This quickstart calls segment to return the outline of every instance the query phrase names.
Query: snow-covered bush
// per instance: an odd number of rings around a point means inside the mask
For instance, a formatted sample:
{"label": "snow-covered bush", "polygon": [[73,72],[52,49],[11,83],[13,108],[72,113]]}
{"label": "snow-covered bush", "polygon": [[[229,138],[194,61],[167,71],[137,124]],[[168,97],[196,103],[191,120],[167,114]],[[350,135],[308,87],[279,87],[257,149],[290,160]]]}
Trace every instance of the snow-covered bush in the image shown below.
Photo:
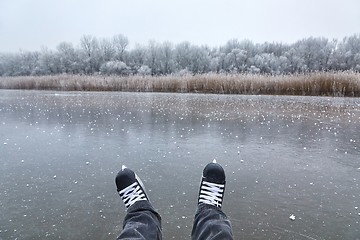
{"label": "snow-covered bush", "polygon": [[115,75],[120,75],[125,73],[128,67],[127,66],[124,62],[120,61],[109,61],[101,65],[100,70],[100,71],[102,74]]}
{"label": "snow-covered bush", "polygon": [[150,68],[146,65],[142,65],[138,70],[138,74],[143,75],[143,76],[150,75],[151,73],[151,68]]}

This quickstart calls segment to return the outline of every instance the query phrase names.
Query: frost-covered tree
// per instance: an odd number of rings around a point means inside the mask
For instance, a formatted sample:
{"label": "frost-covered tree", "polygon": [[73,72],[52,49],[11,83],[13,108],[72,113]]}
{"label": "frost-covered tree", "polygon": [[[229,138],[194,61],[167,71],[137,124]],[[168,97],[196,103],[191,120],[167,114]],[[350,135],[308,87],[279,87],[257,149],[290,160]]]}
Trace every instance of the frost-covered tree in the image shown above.
{"label": "frost-covered tree", "polygon": [[317,38],[309,37],[311,38],[304,39],[299,41],[295,44],[296,48],[297,55],[301,58],[303,59],[304,67],[307,72],[325,70],[327,67],[330,52],[329,50],[325,50],[328,46],[328,40],[325,38]]}
{"label": "frost-covered tree", "polygon": [[217,56],[213,57],[210,58],[209,69],[211,72],[218,73],[220,71],[219,64],[219,57],[215,57]]}
{"label": "frost-covered tree", "polygon": [[360,72],[360,53],[356,53],[354,57],[354,70],[358,72]]}
{"label": "frost-covered tree", "polygon": [[231,72],[235,72],[239,73],[240,72],[244,72],[246,69],[247,52],[245,50],[237,49],[239,48],[234,48],[227,54],[226,59],[228,63],[228,70]]}
{"label": "frost-covered tree", "polygon": [[0,76],[4,76],[6,72],[6,59],[5,54],[1,54],[0,52]]}
{"label": "frost-covered tree", "polygon": [[278,74],[281,72],[279,71],[280,63],[277,58],[274,54],[266,53],[261,53],[263,54],[259,54],[254,57],[254,66],[260,70],[260,73],[274,74]]}
{"label": "frost-covered tree", "polygon": [[79,56],[79,52],[75,49],[71,43],[63,42],[57,46],[58,55],[60,63],[60,66],[59,66],[61,73],[69,73],[76,74],[81,72],[81,66]]}
{"label": "frost-covered tree", "polygon": [[344,63],[341,68],[345,68],[347,70],[356,68],[357,64],[357,60],[356,55],[360,53],[360,35],[355,35],[348,37],[344,38],[343,42],[340,44],[339,49],[341,51],[343,58]]}
{"label": "frost-covered tree", "polygon": [[8,54],[0,54],[0,75],[3,76],[15,76],[16,74],[14,73],[19,72],[18,70],[20,67],[18,54],[6,53]]}
{"label": "frost-covered tree", "polygon": [[191,49],[190,54],[190,65],[188,68],[188,70],[195,74],[204,73],[208,72],[209,70],[210,59],[209,52],[208,48],[204,47],[202,47],[192,46]]}
{"label": "frost-covered tree", "polygon": [[143,63],[149,67],[150,67],[152,76],[153,75],[158,75],[162,73],[161,58],[161,49],[158,43],[152,40],[151,42],[150,40],[147,46],[145,58],[145,62]]}
{"label": "frost-covered tree", "polygon": [[127,48],[129,44],[129,41],[127,37],[121,34],[114,36],[112,41],[113,43],[114,48],[115,46],[116,51],[115,55],[117,60],[121,61],[125,61],[126,53]]}
{"label": "frost-covered tree", "polygon": [[285,52],[289,50],[289,46],[285,44],[281,43],[272,43],[266,42],[264,43],[259,45],[258,47],[258,51],[261,53],[265,53],[274,54],[274,56],[278,57],[283,56]]}
{"label": "frost-covered tree", "polygon": [[173,72],[174,70],[173,48],[173,47],[172,43],[168,42],[164,42],[159,46],[160,48],[160,53],[161,71],[162,74],[169,74]]}
{"label": "frost-covered tree", "polygon": [[134,49],[132,49],[129,53],[128,60],[127,58],[128,65],[136,69],[138,69],[145,64],[147,49],[141,45],[137,44]]}
{"label": "frost-covered tree", "polygon": [[223,48],[223,52],[224,50],[225,54],[227,54],[231,53],[234,49],[239,49],[241,48],[240,43],[237,39],[232,39],[228,41]]}
{"label": "frost-covered tree", "polygon": [[278,59],[278,73],[281,74],[286,74],[290,73],[291,67],[290,61],[286,58],[288,57],[283,56],[279,56]]}
{"label": "frost-covered tree", "polygon": [[61,68],[61,63],[60,59],[59,54],[52,51],[46,48],[43,48],[40,54],[38,65],[34,70],[33,73],[35,75],[53,75],[62,73]]}
{"label": "frost-covered tree", "polygon": [[298,55],[296,50],[295,48],[291,48],[286,52],[284,53],[284,57],[286,57],[288,61],[288,71],[283,73],[293,73],[291,74],[303,72],[307,69],[306,68],[304,62],[304,60]]}
{"label": "frost-covered tree", "polygon": [[20,50],[19,53],[13,54],[14,53],[4,54],[0,57],[0,65],[1,71],[0,75],[9,76],[34,75],[33,74],[33,70],[37,67],[39,59],[39,52],[33,52],[22,50]]}
{"label": "frost-covered tree", "polygon": [[84,35],[81,39],[80,41],[83,55],[82,58],[83,62],[85,66],[84,72],[88,74],[92,74],[97,71],[99,71],[100,66],[100,62],[99,60],[100,56],[99,51],[99,44],[97,38],[90,35]]}
{"label": "frost-covered tree", "polygon": [[102,39],[99,44],[99,49],[100,59],[101,63],[108,62],[108,61],[115,60],[116,52],[117,51],[115,46],[114,45],[110,40],[106,39]]}
{"label": "frost-covered tree", "polygon": [[33,74],[33,70],[38,64],[39,57],[39,53],[37,52],[24,51],[20,51],[20,59],[21,69],[22,73],[19,75],[31,75]]}
{"label": "frost-covered tree", "polygon": [[89,74],[100,72],[107,74],[148,74],[149,68],[152,75],[159,75],[177,73],[189,73],[194,74],[211,72],[222,73],[238,73],[243,72],[279,74],[312,72],[317,71],[339,71],[347,70],[360,71],[360,35],[355,35],[339,40],[329,40],[325,38],[317,38],[311,37],[300,40],[293,44],[275,43],[269,43],[255,44],[248,40],[241,41],[233,39],[218,47],[210,48],[206,46],[197,46],[187,42],[183,42],[174,46],[169,42],[159,43],[151,40],[146,46],[137,45],[129,50],[129,40],[124,35],[120,34],[109,39],[105,38],[100,40],[90,35],[85,35],[81,38],[79,47],[75,47],[70,43],[63,42],[58,45],[55,51],[46,49],[34,52],[21,50],[16,53],[0,54],[0,76],[34,75],[57,74],[63,73],[76,74],[82,73]]}
{"label": "frost-covered tree", "polygon": [[181,43],[180,43],[175,46],[174,53],[175,60],[176,70],[179,71],[183,69],[187,69],[190,67],[191,63],[191,50],[192,46],[191,46],[190,42],[183,42]]}
{"label": "frost-covered tree", "polygon": [[240,72],[247,71],[247,69],[253,65],[253,59],[258,52],[255,46],[252,42],[248,40],[244,40],[240,42],[236,39],[234,39],[229,41],[223,46],[219,48],[219,60],[222,70],[228,72]]}

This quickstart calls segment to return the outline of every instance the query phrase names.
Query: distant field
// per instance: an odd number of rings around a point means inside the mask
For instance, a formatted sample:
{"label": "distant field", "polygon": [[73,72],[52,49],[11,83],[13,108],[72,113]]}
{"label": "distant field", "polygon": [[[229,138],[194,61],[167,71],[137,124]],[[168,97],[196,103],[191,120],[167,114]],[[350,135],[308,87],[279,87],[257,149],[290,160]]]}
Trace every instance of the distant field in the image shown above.
{"label": "distant field", "polygon": [[174,75],[160,76],[142,76],[138,75],[130,76],[75,75],[36,76],[20,77],[0,77],[0,89],[24,89],[47,90],[70,91],[119,91],[142,92],[164,92],[197,93],[232,94],[267,95],[295,95],[320,96],[360,97],[360,74],[352,72],[336,72],[334,73],[323,72],[319,73],[273,76],[269,75],[243,74],[214,74],[192,75],[178,76]]}

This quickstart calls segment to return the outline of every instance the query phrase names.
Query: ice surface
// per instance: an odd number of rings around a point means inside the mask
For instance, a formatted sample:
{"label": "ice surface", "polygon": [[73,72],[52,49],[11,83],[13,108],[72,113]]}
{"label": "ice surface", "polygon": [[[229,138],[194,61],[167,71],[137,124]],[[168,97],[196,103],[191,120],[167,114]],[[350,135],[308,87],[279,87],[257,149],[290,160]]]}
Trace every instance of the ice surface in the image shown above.
{"label": "ice surface", "polygon": [[[117,194],[114,179],[123,164],[135,170],[144,183],[154,207],[159,210],[163,220],[164,239],[188,239],[195,210],[199,184],[203,167],[214,159],[223,166],[227,174],[227,184],[223,208],[231,220],[236,239],[356,239],[360,234],[358,209],[360,194],[359,183],[360,99],[349,98],[202,95],[188,94],[130,93],[74,93],[27,91],[2,91],[0,106],[0,158],[2,166],[0,170],[0,239],[41,239],[45,238],[82,239],[114,239],[120,230],[125,209]],[[296,216],[296,221],[289,221],[289,214]]]}

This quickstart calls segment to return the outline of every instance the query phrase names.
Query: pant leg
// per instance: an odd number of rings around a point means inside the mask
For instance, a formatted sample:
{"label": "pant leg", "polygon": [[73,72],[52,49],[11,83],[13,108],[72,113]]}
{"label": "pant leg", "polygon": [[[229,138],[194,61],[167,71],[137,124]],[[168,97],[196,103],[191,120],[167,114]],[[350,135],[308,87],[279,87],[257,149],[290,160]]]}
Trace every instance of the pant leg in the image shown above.
{"label": "pant leg", "polygon": [[158,240],[162,240],[161,225],[161,219],[160,215],[156,212],[148,201],[140,201],[129,207],[123,223],[123,229],[118,238],[116,239],[129,239]]}
{"label": "pant leg", "polygon": [[192,240],[232,240],[233,238],[232,230],[230,222],[224,212],[220,208],[213,206],[205,204],[199,204],[195,215],[191,237]]}

